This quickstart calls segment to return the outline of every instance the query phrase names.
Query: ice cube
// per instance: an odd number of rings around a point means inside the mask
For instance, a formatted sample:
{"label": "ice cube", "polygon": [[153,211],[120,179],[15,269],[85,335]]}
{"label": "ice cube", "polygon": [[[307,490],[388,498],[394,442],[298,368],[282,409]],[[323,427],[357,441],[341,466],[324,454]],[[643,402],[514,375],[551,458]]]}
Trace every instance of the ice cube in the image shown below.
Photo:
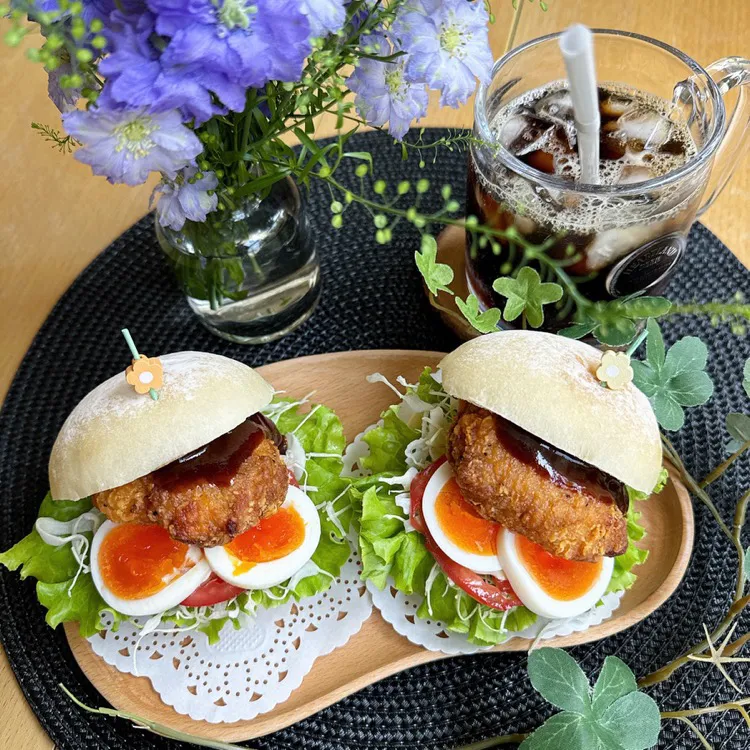
{"label": "ice cube", "polygon": [[659,236],[665,232],[665,222],[658,221],[648,224],[639,224],[607,230],[598,233],[592,242],[585,250],[587,272],[598,271],[605,268],[634,250]]}
{"label": "ice cube", "polygon": [[617,118],[625,113],[632,103],[632,99],[625,96],[619,95],[612,93],[608,93],[600,100],[600,113],[603,118]]}
{"label": "ice cube", "polygon": [[620,159],[624,156],[627,146],[627,138],[624,132],[618,129],[616,121],[610,121],[603,126],[600,132],[600,154],[602,159],[609,160],[616,160]]}
{"label": "ice cube", "polygon": [[576,141],[576,131],[575,127],[573,103],[568,90],[558,90],[546,95],[536,102],[534,106],[534,111],[539,118],[551,124],[559,126],[562,130],[569,148],[574,148]]}
{"label": "ice cube", "polygon": [[554,127],[530,113],[520,112],[507,120],[501,129],[500,140],[503,146],[517,157],[542,148],[546,143]]}
{"label": "ice cube", "polygon": [[574,112],[572,98],[567,90],[558,90],[546,95],[537,101],[534,106],[534,110],[539,117],[553,123],[563,125],[574,120]]}
{"label": "ice cube", "polygon": [[625,112],[617,121],[618,129],[624,133],[631,145],[635,147],[634,141],[641,145],[642,150],[655,150],[668,141],[672,130],[672,123],[667,117],[655,110],[642,106],[634,105]]}
{"label": "ice cube", "polygon": [[623,185],[626,184],[633,184],[645,181],[652,177],[650,169],[648,167],[640,165],[625,165],[622,170],[617,180],[617,184]]}

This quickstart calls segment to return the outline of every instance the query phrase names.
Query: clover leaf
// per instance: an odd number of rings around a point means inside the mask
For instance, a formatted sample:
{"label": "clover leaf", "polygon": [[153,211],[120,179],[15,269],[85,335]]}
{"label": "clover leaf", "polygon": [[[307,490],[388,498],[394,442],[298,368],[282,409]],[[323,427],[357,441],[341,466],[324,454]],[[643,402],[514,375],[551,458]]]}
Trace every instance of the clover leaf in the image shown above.
{"label": "clover leaf", "polygon": [[648,397],[660,425],[667,430],[678,430],[683,426],[685,417],[683,407],[697,406],[707,402],[713,392],[713,384],[705,369],[708,351],[705,344],[699,338],[690,336],[680,339],[667,351],[657,322],[652,317],[647,324],[648,333],[646,361],[631,361],[635,385]]}
{"label": "clover leaf", "polygon": [[516,277],[502,277],[495,280],[492,288],[499,294],[507,298],[502,317],[507,321],[513,321],[523,314],[530,325],[534,328],[539,328],[544,320],[543,306],[561,300],[563,293],[563,289],[559,284],[547,282],[542,283],[538,272],[527,266],[519,271]]}
{"label": "clover leaf", "polygon": [[471,325],[477,330],[482,333],[489,333],[497,331],[498,323],[501,316],[500,310],[496,308],[490,308],[480,313],[479,306],[479,301],[475,295],[470,294],[465,301],[457,297],[455,300],[460,311]]}
{"label": "clover leaf", "polygon": [[616,656],[607,656],[598,678],[594,686],[592,702],[594,711],[599,712],[606,710],[620,698],[636,690],[637,686],[635,678],[629,667]]}
{"label": "clover leaf", "polygon": [[592,333],[602,343],[612,346],[624,346],[631,342],[637,334],[636,320],[660,317],[668,312],[672,304],[667,298],[659,297],[638,296],[592,303],[581,310],[580,321],[561,331],[562,335],[572,338],[579,338]]}
{"label": "clover leaf", "polygon": [[651,697],[638,691],[635,677],[627,665],[615,656],[607,657],[592,692],[587,677],[572,657],[563,650],[554,648],[543,648],[530,652],[528,660],[529,676],[533,686],[547,701],[564,710],[549,719],[521,743],[520,750],[609,750],[645,750],[654,746],[658,741],[661,718],[657,704]]}
{"label": "clover leaf", "polygon": [[542,697],[555,706],[564,710],[584,714],[589,713],[591,706],[590,687],[588,679],[578,664],[566,651],[556,648],[543,648],[531,651],[528,658],[528,673],[532,685]]}
{"label": "clover leaf", "polygon": [[734,453],[742,448],[744,444],[750,441],[750,416],[740,413],[729,413],[726,418],[726,427],[732,439],[728,443],[726,449],[728,453]]}
{"label": "clover leaf", "polygon": [[450,294],[454,293],[447,287],[453,280],[455,274],[449,265],[437,262],[437,241],[430,235],[423,235],[421,242],[421,252],[415,252],[415,262],[430,292],[435,296],[440,291],[445,291]]}

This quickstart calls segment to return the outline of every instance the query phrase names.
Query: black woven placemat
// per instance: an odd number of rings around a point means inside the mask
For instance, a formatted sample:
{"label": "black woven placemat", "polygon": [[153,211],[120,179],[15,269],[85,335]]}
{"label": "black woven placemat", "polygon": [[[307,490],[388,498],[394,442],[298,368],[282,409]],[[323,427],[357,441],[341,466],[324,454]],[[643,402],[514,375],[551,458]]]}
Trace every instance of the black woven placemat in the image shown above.
{"label": "black woven placemat", "polygon": [[[154,240],[151,217],[145,218],[122,235],[83,272],[55,307],[23,360],[0,415],[0,549],[6,549],[29,531],[47,487],[46,466],[51,445],[65,417],[85,393],[123,366],[126,357],[119,329],[127,324],[144,350],[153,354],[192,348],[220,353],[254,365],[316,353],[369,348],[450,349],[458,343],[426,303],[413,259],[415,233],[402,225],[392,244],[378,246],[368,215],[351,211],[342,230],[331,230],[327,192],[314,185],[309,197],[310,212],[322,260],[324,291],[319,309],[302,328],[278,342],[255,348],[237,346],[211,336],[192,316]],[[250,743],[255,748],[360,748],[453,747],[492,735],[532,729],[551,712],[527,682],[524,655],[488,654],[444,660],[388,678],[285,730]],[[62,682],[90,705],[104,702],[76,666],[61,628],[55,633],[47,627],[32,584],[2,570],[0,577],[0,635],[20,684],[36,714],[60,749],[134,750],[184,747],[131,728],[126,722],[87,715],[71,704],[56,687]],[[697,507],[694,555],[681,587],[663,607],[640,624],[602,642],[571,650],[589,674],[596,674],[607,654],[618,654],[640,675],[665,663],[701,638],[701,623],[716,624],[730,602],[735,557],[703,506]],[[711,349],[709,365],[717,390],[709,405],[688,411],[687,424],[674,440],[689,469],[699,478],[721,460],[725,444],[724,415],[750,406],[740,384],[742,365],[750,353],[750,340],[732,335],[725,326],[714,329],[707,319],[675,318],[665,325],[668,342],[688,334],[700,335]],[[687,255],[667,294],[673,299],[707,301],[740,290],[750,295],[750,275],[713,234],[699,224],[691,232]],[[425,176],[437,184],[452,182],[457,199],[462,199],[466,155],[446,152],[420,171],[415,159],[404,162],[386,137],[374,133],[354,136],[350,148],[374,153],[377,175],[390,183]],[[650,692],[664,710],[710,704],[736,697],[713,667],[693,664]],[[706,718],[700,725],[716,748],[747,748],[750,735],[737,714]],[[735,499],[750,483],[750,464],[744,460],[716,487],[716,503],[729,521]],[[660,748],[694,748],[697,742],[681,725],[671,721],[663,727]],[[738,684],[750,693],[750,671],[743,664],[735,669]],[[750,618],[743,618],[742,633],[750,628]]]}

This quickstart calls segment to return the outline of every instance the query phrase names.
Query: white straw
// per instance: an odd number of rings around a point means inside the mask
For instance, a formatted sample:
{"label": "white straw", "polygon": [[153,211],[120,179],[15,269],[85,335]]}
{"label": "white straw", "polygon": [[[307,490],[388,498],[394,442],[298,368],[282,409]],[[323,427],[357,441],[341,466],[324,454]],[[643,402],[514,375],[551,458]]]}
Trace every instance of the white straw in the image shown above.
{"label": "white straw", "polygon": [[559,43],[567,71],[570,93],[574,110],[579,156],[581,164],[581,181],[588,184],[599,184],[599,145],[600,115],[597,90],[593,45],[593,36],[589,28],[580,24],[574,24],[562,33]]}

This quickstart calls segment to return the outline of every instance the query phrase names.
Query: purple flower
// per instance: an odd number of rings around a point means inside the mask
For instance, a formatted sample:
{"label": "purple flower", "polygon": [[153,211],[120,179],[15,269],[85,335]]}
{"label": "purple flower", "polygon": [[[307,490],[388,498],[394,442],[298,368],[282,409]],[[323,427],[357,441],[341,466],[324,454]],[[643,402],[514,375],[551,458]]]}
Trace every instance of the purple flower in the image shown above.
{"label": "purple flower", "polygon": [[56,69],[48,72],[48,93],[49,97],[61,113],[69,112],[74,110],[81,95],[80,88],[65,87],[61,86],[60,77],[74,74],[74,69],[70,61],[66,61],[61,63]]}
{"label": "purple flower", "polygon": [[493,59],[489,45],[487,28],[488,16],[482,0],[413,0],[408,6],[409,10],[398,17],[392,28],[393,33],[398,37],[403,48],[409,51],[406,74],[412,80],[426,82],[430,88],[441,91],[441,106],[457,107],[468,99],[475,89],[477,77],[483,83],[489,82]]}
{"label": "purple flower", "polygon": [[78,160],[91,166],[94,174],[106,176],[111,183],[124,183],[132,186],[143,183],[152,171],[160,172],[173,180],[180,170],[193,164],[196,156],[202,151],[202,145],[192,130],[182,124],[180,112],[174,111],[156,114],[150,114],[144,110],[109,111],[98,109],[75,111],[62,116],[66,131],[82,143],[75,155]]}
{"label": "purple flower", "polygon": [[218,184],[218,180],[213,172],[204,173],[203,177],[191,183],[197,172],[197,167],[189,167],[182,171],[174,181],[163,180],[153,192],[161,194],[156,207],[157,218],[160,224],[178,231],[184,226],[186,220],[198,222],[205,222],[207,214],[217,209],[218,197],[214,191]]}
{"label": "purple flower", "polygon": [[[260,87],[270,80],[299,81],[305,57],[312,51],[309,42],[310,24],[306,16],[301,12],[299,0],[189,0],[149,0],[149,6],[155,15],[157,34],[172,38],[162,56],[162,64],[167,67],[187,66],[191,69],[226,76],[230,81],[243,87]],[[225,101],[230,108],[236,108]]]}
{"label": "purple flower", "polygon": [[[347,83],[350,90],[356,94],[355,104],[362,117],[372,125],[379,126],[389,123],[389,132],[399,140],[403,138],[413,120],[423,116],[427,112],[428,96],[423,84],[415,84],[407,78],[405,67],[407,63],[403,57],[391,62],[383,62],[366,58],[360,59],[357,67]],[[362,46],[372,48],[374,54],[383,56],[391,54],[390,44],[383,35],[371,35],[362,39]]]}
{"label": "purple flower", "polygon": [[105,21],[109,18],[110,14],[118,10],[126,14],[140,14],[146,10],[145,0],[82,0],[83,4],[82,18],[88,23],[95,18]]}
{"label": "purple flower", "polygon": [[346,11],[343,0],[301,0],[301,10],[307,16],[310,26],[310,32],[313,37],[322,37],[330,33],[338,31],[344,25],[346,18]]}
{"label": "purple flower", "polygon": [[[165,55],[161,55],[151,42],[155,32],[155,18],[148,12],[135,16],[125,16],[117,12],[111,14],[111,25],[109,35],[111,53],[100,62],[99,70],[106,78],[106,84],[98,103],[101,108],[112,109],[147,107],[150,112],[158,113],[179,109],[187,120],[193,119],[198,126],[217,113],[223,113],[230,109],[241,112],[245,104],[245,88],[229,80],[226,74],[197,63],[189,64],[169,65]],[[218,98],[224,107],[214,101],[212,93]]]}

